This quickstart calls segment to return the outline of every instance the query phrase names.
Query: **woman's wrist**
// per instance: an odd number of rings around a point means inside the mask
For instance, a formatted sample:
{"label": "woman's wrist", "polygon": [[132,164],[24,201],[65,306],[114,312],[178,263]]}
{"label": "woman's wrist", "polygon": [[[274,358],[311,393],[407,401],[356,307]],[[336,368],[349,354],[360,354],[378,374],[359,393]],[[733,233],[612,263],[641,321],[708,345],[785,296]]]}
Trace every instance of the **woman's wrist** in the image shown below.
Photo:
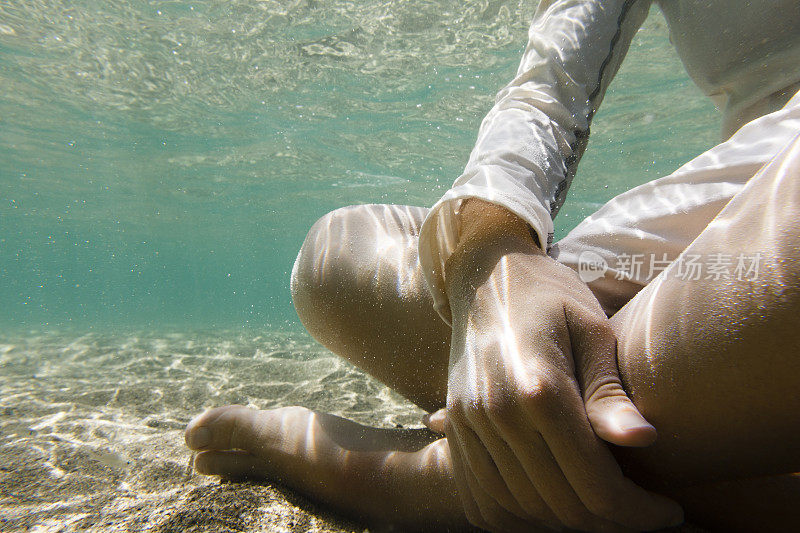
{"label": "woman's wrist", "polygon": [[465,287],[474,288],[487,278],[501,258],[513,253],[544,255],[529,225],[522,219],[505,208],[479,199],[467,199],[459,211],[460,223],[459,240],[445,265],[445,282],[448,294],[451,299],[460,296]]}
{"label": "woman's wrist", "polygon": [[538,238],[527,223],[521,218],[505,207],[475,198],[469,198],[464,201],[459,210],[460,229],[459,246],[480,245],[482,241],[493,240],[497,235],[506,236],[514,236],[526,241],[530,241],[531,245],[539,247]]}

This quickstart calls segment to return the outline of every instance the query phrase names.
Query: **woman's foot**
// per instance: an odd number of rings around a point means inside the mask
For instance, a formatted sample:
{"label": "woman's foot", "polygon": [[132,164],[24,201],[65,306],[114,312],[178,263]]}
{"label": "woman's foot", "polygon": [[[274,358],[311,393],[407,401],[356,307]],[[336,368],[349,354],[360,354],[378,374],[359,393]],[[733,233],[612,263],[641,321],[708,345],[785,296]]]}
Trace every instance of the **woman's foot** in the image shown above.
{"label": "woman's foot", "polygon": [[266,479],[277,480],[346,513],[372,522],[401,523],[408,527],[467,526],[450,472],[449,454],[446,441],[425,430],[401,430],[369,428],[338,417],[295,407],[263,411],[233,405],[210,410],[190,421],[185,433],[186,445],[199,452],[193,464],[199,473],[237,479]]}

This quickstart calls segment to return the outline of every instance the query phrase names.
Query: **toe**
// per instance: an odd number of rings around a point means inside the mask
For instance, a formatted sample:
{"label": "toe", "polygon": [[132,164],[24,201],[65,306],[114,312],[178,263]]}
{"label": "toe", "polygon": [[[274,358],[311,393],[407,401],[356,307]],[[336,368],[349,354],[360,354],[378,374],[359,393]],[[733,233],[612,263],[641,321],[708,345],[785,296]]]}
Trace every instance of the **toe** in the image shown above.
{"label": "toe", "polygon": [[267,464],[262,460],[246,452],[240,451],[205,451],[198,454],[194,460],[194,466],[197,472],[204,475],[217,475],[225,478],[240,479],[264,479],[268,477],[266,470]]}
{"label": "toe", "polygon": [[259,411],[238,405],[232,405],[209,410],[192,420],[188,425],[185,432],[185,440],[188,447],[195,450],[226,450],[239,449],[253,451],[252,447],[258,445],[260,434],[258,420]]}

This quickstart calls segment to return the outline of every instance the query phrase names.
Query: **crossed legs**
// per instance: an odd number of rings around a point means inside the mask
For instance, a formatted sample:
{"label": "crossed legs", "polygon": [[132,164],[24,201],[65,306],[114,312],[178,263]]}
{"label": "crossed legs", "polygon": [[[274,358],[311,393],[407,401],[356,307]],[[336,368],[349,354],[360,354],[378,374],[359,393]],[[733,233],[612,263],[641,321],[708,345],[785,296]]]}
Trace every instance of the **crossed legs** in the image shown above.
{"label": "crossed legs", "polygon": [[[798,137],[748,182],[684,253],[709,258],[715,254],[760,256],[757,278],[683,279],[674,262],[611,318],[618,338],[619,367],[626,389],[639,409],[660,433],[655,445],[643,449],[614,451],[633,479],[673,495],[687,508],[689,518],[714,526],[745,526],[749,518],[762,530],[800,519],[796,505],[786,505],[800,497],[799,480],[788,473],[800,471],[800,427],[796,419],[800,404],[795,385],[800,377],[800,328],[796,328],[800,302],[800,144]],[[393,206],[359,206],[340,209],[322,218],[310,232],[293,270],[292,291],[302,322],[320,342],[429,411],[444,407],[450,331],[433,311],[416,258],[416,240],[425,209]],[[206,412],[187,428],[187,444],[200,451],[195,464],[200,472],[220,475],[276,478],[345,511],[370,520],[402,522],[410,526],[465,525],[451,475],[446,441],[427,431],[380,430],[298,408],[259,412],[236,406]]]}

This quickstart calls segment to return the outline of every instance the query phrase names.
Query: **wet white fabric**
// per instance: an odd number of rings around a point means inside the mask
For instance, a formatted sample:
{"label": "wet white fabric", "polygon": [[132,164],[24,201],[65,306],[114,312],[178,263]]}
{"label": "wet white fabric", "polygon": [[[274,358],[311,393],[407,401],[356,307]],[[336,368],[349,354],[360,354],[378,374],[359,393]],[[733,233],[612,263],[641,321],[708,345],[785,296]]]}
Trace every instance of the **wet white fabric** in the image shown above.
{"label": "wet white fabric", "polygon": [[[459,238],[458,207],[465,198],[479,198],[505,207],[525,220],[537,233],[543,249],[551,249],[554,217],[562,204],[589,136],[589,125],[635,34],[649,13],[651,0],[543,0],[539,5],[529,32],[529,40],[515,79],[498,94],[495,105],[482,122],[478,138],[463,174],[433,207],[420,230],[420,262],[437,311],[448,322],[450,316],[443,276],[444,266]],[[800,86],[800,5],[794,0],[777,0],[766,4],[744,0],[678,0],[658,2],[670,26],[670,35],[691,77],[724,113],[724,138],[740,125],[781,108]],[[741,186],[757,169],[745,173],[741,168],[766,163],[788,139],[785,128],[796,127],[789,123],[773,132],[770,120],[749,124],[760,130],[750,134],[762,151],[735,152],[733,144],[723,143],[665,178],[663,189],[650,183],[625,202],[631,218],[623,228],[640,227],[640,223],[667,224],[669,219],[649,216],[654,205],[681,215],[679,226],[693,229],[679,237],[664,231],[645,230],[670,241],[669,250],[682,250],[705,226]],[[697,187],[682,188],[668,187],[677,176],[701,180]],[[610,220],[603,234],[608,241],[607,252],[613,253],[622,237],[613,235]],[[721,175],[690,172],[704,168],[713,159]],[[560,257],[571,262],[569,246],[559,246]],[[721,176],[731,166],[731,178]],[[596,238],[592,246],[603,247]],[[750,160],[749,166],[736,157]],[[687,219],[697,215],[697,223]]]}
{"label": "wet white fabric", "polygon": [[[577,271],[588,284],[608,314],[613,314],[678,257],[758,171],[781,153],[784,148],[800,136],[800,91],[781,110],[753,120],[741,128],[729,139],[687,163],[668,176],[641,185],[614,198],[584,220],[550,250],[551,256]],[[582,270],[589,262],[599,262],[604,269],[596,275],[584,276]],[[707,262],[713,258],[699,258]]]}

